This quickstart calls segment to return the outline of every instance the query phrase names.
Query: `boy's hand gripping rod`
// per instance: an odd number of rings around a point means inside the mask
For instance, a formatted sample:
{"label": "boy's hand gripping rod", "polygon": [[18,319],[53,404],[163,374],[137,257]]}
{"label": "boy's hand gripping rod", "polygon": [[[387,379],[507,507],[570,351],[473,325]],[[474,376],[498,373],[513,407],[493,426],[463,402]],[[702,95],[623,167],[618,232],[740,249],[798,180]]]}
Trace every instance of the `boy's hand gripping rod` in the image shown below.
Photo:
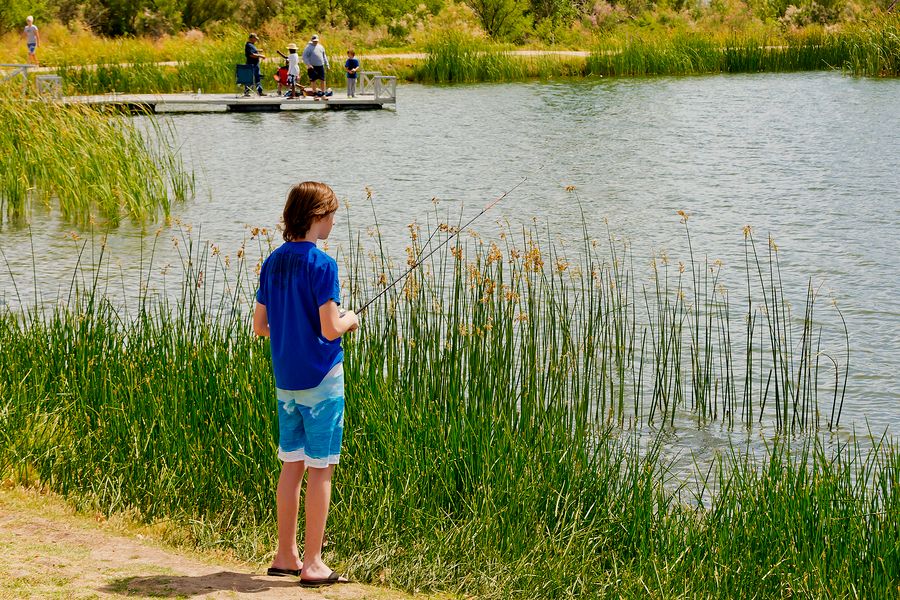
{"label": "boy's hand gripping rod", "polygon": [[[485,206],[480,212],[446,238],[443,242],[434,247],[426,254],[418,258],[404,273],[394,280],[376,295],[362,305],[356,312],[360,314],[366,310],[369,306],[406,277],[439,249],[448,243],[479,218],[527,181],[528,177],[524,177],[521,181]],[[425,244],[427,246],[431,240],[431,236]]]}

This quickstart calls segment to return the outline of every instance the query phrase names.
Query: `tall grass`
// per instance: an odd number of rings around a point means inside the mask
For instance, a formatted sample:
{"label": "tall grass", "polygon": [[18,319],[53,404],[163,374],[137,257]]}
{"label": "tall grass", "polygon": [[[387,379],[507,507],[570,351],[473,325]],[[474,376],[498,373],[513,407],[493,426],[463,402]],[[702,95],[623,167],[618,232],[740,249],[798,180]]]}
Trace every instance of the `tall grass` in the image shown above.
{"label": "tall grass", "polygon": [[[783,300],[774,245],[760,252],[747,232],[747,293],[758,299],[747,309],[752,364],[723,333],[733,306],[715,279],[716,265],[657,257],[655,274],[642,284],[625,247],[584,237],[584,248],[555,249],[534,230],[504,231],[492,241],[468,235],[433,255],[402,287],[371,306],[357,335],[345,338],[348,405],[344,449],[329,526],[330,560],[357,579],[419,590],[445,590],[484,597],[782,597],[786,593],[815,597],[895,595],[900,569],[898,479],[900,451],[889,438],[867,451],[857,445],[829,447],[814,433],[795,439],[787,432],[817,425],[817,385],[806,386],[807,342],[791,345],[811,320],[811,298],[800,320]],[[125,306],[106,297],[97,267],[74,277],[70,295],[48,308],[0,311],[0,471],[20,481],[39,481],[86,506],[104,511],[134,510],[147,519],[173,518],[191,530],[198,544],[230,547],[263,562],[274,539],[273,493],[277,476],[274,393],[267,343],[251,335],[248,317],[256,275],[242,248],[237,261],[189,238],[180,242],[183,264],[180,293],[167,300],[147,291]],[[665,429],[675,413],[705,422],[748,414],[748,424],[762,417],[785,433],[759,455],[735,445],[703,476],[677,484],[660,454],[660,440],[647,444],[627,427],[636,421]],[[403,268],[361,234],[342,256],[348,306],[356,306]],[[434,238],[412,226],[408,261],[452,232],[451,225],[434,223]],[[743,388],[743,362],[757,380],[778,379],[766,387]],[[134,289],[152,290],[153,248],[141,269],[149,276]],[[729,318],[743,330],[740,311]]]}
{"label": "tall grass", "polygon": [[0,214],[11,220],[24,220],[32,203],[57,206],[65,219],[86,224],[94,216],[114,223],[124,217],[139,221],[168,213],[172,201],[180,201],[193,194],[194,180],[184,167],[173,142],[174,134],[165,124],[150,118],[150,131],[142,131],[134,122],[111,113],[83,107],[64,107],[51,102],[39,102],[13,95],[0,97],[0,121],[5,125],[0,132]]}
{"label": "tall grass", "polygon": [[227,63],[211,61],[198,61],[171,66],[159,65],[155,63],[99,64],[91,68],[81,68],[77,66],[62,66],[56,71],[63,79],[68,93],[74,95],[89,95],[116,91],[134,93],[174,93],[202,91],[206,93],[232,91],[236,89],[235,83],[234,65],[227,69]]}
{"label": "tall grass", "polygon": [[413,80],[442,83],[504,81],[538,78],[597,75],[606,77],[722,73],[788,72],[824,70],[845,70],[857,75],[880,76],[897,76],[900,57],[900,17],[888,15],[836,31],[812,29],[777,35],[751,34],[747,33],[727,34],[693,31],[628,30],[626,36],[614,34],[597,42],[589,58],[513,55],[508,48],[454,31],[439,33],[426,47],[428,57],[412,76]]}
{"label": "tall grass", "polygon": [[713,73],[785,72],[823,70],[844,70],[857,75],[877,76],[896,76],[900,52],[898,37],[900,17],[888,14],[859,24],[832,31],[810,29],[775,37],[761,37],[757,35],[713,35],[696,32],[683,32],[661,35],[657,33],[640,34],[621,39],[613,37],[597,46],[588,61],[586,69],[592,74],[607,76],[678,75]]}
{"label": "tall grass", "polygon": [[783,41],[760,38],[711,39],[702,35],[681,33],[673,36],[639,37],[604,44],[594,51],[588,61],[587,70],[592,74],[606,76],[680,75],[712,73],[739,73],[803,71],[841,69],[848,58],[845,41],[841,35],[812,35]]}
{"label": "tall grass", "polygon": [[[746,307],[738,307],[720,280],[721,264],[695,258],[676,266],[665,253],[653,258],[651,281],[639,285],[627,245],[585,238],[583,246],[564,250],[542,241],[538,231],[503,232],[501,243],[484,243],[474,239],[451,248],[452,261],[445,255],[425,265],[428,276],[414,275],[377,311],[366,313],[368,326],[386,331],[363,348],[364,354],[410,374],[409,386],[428,379],[433,365],[454,359],[438,371],[457,373],[460,394],[490,395],[493,389],[509,389],[522,404],[537,405],[551,401],[586,412],[588,423],[672,424],[678,414],[693,414],[700,424],[718,419],[747,426],[771,421],[778,430],[836,427],[849,357],[843,346],[832,350],[833,364],[821,365],[821,326],[814,317],[821,304],[811,284],[800,316],[784,296],[776,245],[771,240],[761,253],[749,228],[745,231]],[[352,274],[384,273],[378,280],[362,277],[351,278],[352,306],[377,293],[380,281],[396,275],[379,252],[366,263],[358,247]],[[410,257],[421,253],[419,233],[415,232]],[[502,357],[503,369],[482,357]],[[733,324],[747,323],[746,330],[734,331]],[[399,343],[384,345],[381,339],[397,339]],[[846,330],[831,334],[846,339]],[[592,425],[571,423],[573,429]],[[445,223],[439,230],[452,231]]]}
{"label": "tall grass", "polygon": [[491,81],[513,81],[531,78],[545,78],[583,75],[584,59],[577,57],[542,56],[538,55],[523,57],[511,54],[509,49],[454,31],[449,31],[436,35],[426,46],[427,56],[409,77],[416,81],[440,83],[461,83]]}
{"label": "tall grass", "polygon": [[878,27],[868,27],[862,26],[855,28],[844,37],[847,46],[849,55],[846,62],[846,68],[856,75],[862,75],[884,77],[895,77],[900,76],[900,15],[895,15],[891,18],[887,18]]}

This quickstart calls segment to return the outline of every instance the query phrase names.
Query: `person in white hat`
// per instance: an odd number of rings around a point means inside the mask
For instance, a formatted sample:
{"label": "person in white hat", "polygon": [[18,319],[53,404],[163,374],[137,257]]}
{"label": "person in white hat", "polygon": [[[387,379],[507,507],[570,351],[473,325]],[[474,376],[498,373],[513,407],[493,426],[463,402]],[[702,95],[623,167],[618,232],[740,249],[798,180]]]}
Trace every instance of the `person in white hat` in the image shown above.
{"label": "person in white hat", "polygon": [[302,59],[307,68],[307,72],[313,89],[316,95],[316,100],[323,97],[327,100],[325,93],[326,89],[325,80],[325,76],[326,70],[329,66],[328,58],[324,47],[319,41],[319,35],[313,35],[303,52]]}
{"label": "person in white hat", "polygon": [[300,58],[297,53],[298,47],[294,42],[288,45],[289,54],[287,58],[288,64],[288,84],[291,88],[291,98],[296,98],[296,84],[300,74],[299,67]]}

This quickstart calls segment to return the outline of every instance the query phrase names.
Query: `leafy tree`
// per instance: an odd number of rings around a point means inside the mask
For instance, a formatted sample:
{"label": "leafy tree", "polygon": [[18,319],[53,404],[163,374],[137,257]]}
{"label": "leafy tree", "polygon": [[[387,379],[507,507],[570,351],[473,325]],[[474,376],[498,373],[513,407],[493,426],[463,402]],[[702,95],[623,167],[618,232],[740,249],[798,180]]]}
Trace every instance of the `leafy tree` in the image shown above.
{"label": "leafy tree", "polygon": [[226,21],[230,20],[234,17],[237,7],[236,0],[183,0],[182,20],[185,26],[192,28],[199,28],[209,23],[216,21]]}
{"label": "leafy tree", "polygon": [[571,0],[530,0],[530,9],[536,21],[540,21],[549,20],[555,23],[570,21],[579,14],[579,7]]}
{"label": "leafy tree", "polygon": [[516,40],[522,37],[531,24],[530,18],[525,14],[529,7],[525,0],[467,0],[467,4],[472,8],[479,20],[484,31],[494,38]]}
{"label": "leafy tree", "polygon": [[17,30],[21,30],[25,25],[25,18],[30,15],[35,17],[36,23],[39,27],[53,16],[53,12],[51,8],[45,0],[0,0],[0,31]]}
{"label": "leafy tree", "polygon": [[135,31],[142,34],[157,35],[165,33],[171,33],[180,29],[182,24],[182,0],[150,0],[147,8],[135,18]]}
{"label": "leafy tree", "polygon": [[300,30],[306,30],[323,21],[326,15],[326,3],[321,0],[285,0],[283,6],[282,12],[279,16],[279,19],[287,24],[292,28]]}
{"label": "leafy tree", "polygon": [[276,17],[283,11],[283,4],[282,0],[244,0],[240,6],[239,15],[241,23],[255,29],[257,25]]}
{"label": "leafy tree", "polygon": [[89,0],[85,5],[84,13],[90,26],[104,35],[115,36],[135,33],[135,24],[138,16],[148,5],[147,0]]}

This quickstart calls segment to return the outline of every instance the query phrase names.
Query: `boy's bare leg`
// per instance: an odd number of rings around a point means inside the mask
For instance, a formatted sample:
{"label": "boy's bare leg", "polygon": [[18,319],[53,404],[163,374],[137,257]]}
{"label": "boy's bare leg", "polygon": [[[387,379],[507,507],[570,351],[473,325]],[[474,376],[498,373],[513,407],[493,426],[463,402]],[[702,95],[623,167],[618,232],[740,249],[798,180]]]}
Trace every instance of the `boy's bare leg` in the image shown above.
{"label": "boy's bare leg", "polygon": [[302,579],[325,579],[331,574],[331,569],[325,565],[321,557],[324,532],[329,510],[331,491],[331,482],[334,466],[331,465],[325,468],[309,468],[305,501],[306,505],[306,522],[304,563]]}
{"label": "boy's bare leg", "polygon": [[297,524],[300,490],[305,468],[304,462],[284,462],[280,475],[277,490],[278,549],[271,566],[282,569],[299,569],[303,566],[301,562],[297,545]]}

